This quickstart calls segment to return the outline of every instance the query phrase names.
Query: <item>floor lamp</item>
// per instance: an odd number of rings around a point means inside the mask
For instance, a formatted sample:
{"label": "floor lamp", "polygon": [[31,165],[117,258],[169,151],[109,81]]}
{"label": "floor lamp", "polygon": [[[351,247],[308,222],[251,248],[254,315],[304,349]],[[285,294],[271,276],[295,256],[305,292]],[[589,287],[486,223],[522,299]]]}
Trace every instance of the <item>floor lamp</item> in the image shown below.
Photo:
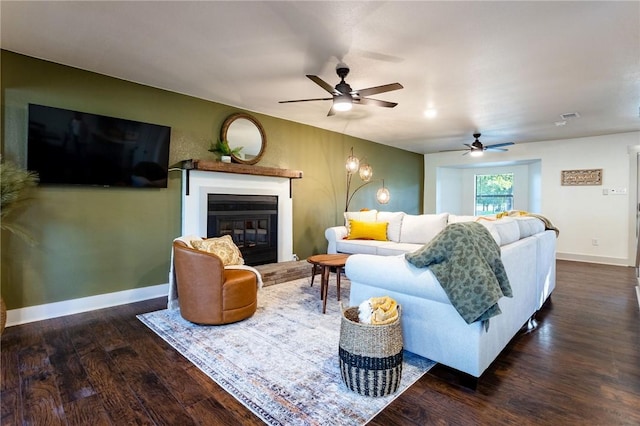
{"label": "floor lamp", "polygon": [[[356,192],[368,184],[378,181],[382,181],[382,187],[377,190],[376,197],[379,204],[387,204],[390,199],[390,193],[384,184],[384,179],[371,180],[373,173],[372,167],[367,163],[363,161],[361,164],[360,160],[353,155],[353,147],[351,147],[351,152],[347,159],[345,164],[347,173],[347,178],[345,212],[347,212],[351,201]],[[353,176],[357,172],[363,183],[359,186],[350,194],[352,180]]]}

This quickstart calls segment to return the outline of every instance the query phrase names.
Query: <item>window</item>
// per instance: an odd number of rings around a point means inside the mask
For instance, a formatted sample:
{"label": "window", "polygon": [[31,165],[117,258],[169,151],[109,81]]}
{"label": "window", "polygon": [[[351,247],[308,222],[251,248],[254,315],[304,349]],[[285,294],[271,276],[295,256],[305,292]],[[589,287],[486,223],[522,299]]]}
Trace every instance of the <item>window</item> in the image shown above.
{"label": "window", "polygon": [[513,173],[506,173],[504,174],[475,175],[475,215],[487,215],[507,211],[513,209]]}

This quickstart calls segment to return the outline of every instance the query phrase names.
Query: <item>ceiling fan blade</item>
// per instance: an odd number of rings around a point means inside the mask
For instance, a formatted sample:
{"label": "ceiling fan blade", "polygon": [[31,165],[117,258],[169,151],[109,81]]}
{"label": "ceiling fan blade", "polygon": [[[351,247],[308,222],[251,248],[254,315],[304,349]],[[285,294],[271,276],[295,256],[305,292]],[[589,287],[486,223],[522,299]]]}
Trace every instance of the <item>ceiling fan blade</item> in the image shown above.
{"label": "ceiling fan blade", "polygon": [[398,83],[389,84],[373,87],[367,88],[354,91],[354,94],[358,95],[362,97],[388,92],[390,91],[402,89],[404,87]]}
{"label": "ceiling fan blade", "polygon": [[327,115],[327,116],[331,116],[335,115],[335,109],[333,108],[333,104],[329,111]]}
{"label": "ceiling fan blade", "polygon": [[485,147],[485,150],[492,151],[500,151],[505,152],[509,150],[504,148],[489,147]]}
{"label": "ceiling fan blade", "polygon": [[513,142],[510,142],[506,143],[494,144],[485,146],[485,149],[489,149],[501,147],[506,146],[514,145],[514,143]]}
{"label": "ceiling fan blade", "polygon": [[385,101],[369,98],[361,98],[359,99],[355,98],[354,97],[353,102],[365,105],[373,105],[383,107],[391,108],[395,107],[398,103]]}
{"label": "ceiling fan blade", "polygon": [[467,146],[469,149],[473,149],[473,148],[470,144],[464,143],[463,145]]}
{"label": "ceiling fan blade", "polygon": [[340,92],[339,92],[333,87],[327,83],[319,77],[314,75],[306,75],[306,76],[329,93],[333,95],[340,95]]}
{"label": "ceiling fan blade", "polygon": [[469,151],[466,149],[452,149],[450,150],[441,150],[437,152],[456,152]]}
{"label": "ceiling fan blade", "polygon": [[309,99],[293,100],[283,101],[279,101],[279,103],[290,103],[299,102],[318,101],[331,100],[334,98],[330,97],[332,98],[319,98]]}

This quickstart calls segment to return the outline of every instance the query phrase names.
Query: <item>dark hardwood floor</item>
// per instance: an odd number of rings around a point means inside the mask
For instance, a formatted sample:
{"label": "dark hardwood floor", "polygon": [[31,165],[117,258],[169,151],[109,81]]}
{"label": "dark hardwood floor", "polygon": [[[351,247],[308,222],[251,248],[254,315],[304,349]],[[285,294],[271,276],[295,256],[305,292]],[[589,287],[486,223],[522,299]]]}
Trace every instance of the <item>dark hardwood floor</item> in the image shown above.
{"label": "dark hardwood floor", "polygon": [[[538,315],[538,329],[518,335],[484,374],[475,390],[457,385],[457,376],[437,366],[397,399],[369,424],[376,425],[494,425],[498,424],[599,425],[640,425],[640,316],[634,288],[636,281],[633,268],[558,261],[557,287],[552,299]],[[165,308],[165,299],[157,299],[118,307],[7,328],[1,339],[1,425],[121,425],[138,424],[161,425],[259,425],[260,420],[136,319],[136,314]]]}

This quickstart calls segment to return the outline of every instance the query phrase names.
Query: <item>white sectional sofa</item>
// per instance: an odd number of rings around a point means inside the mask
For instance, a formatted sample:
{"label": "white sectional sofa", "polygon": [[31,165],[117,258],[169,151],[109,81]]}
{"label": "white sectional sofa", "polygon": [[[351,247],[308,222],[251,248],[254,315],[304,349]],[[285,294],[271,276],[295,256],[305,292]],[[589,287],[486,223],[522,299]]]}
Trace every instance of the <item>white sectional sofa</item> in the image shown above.
{"label": "white sectional sofa", "polygon": [[[343,227],[330,228],[326,232],[330,252],[353,253],[346,262],[345,272],[351,282],[350,305],[354,306],[371,297],[390,296],[402,305],[402,324],[405,349],[473,376],[479,378],[512,338],[542,306],[555,287],[555,272],[556,232],[545,229],[545,222],[535,217],[505,218],[493,221],[444,214],[448,223],[476,220],[486,226],[501,249],[501,256],[513,294],[512,298],[502,297],[498,303],[502,313],[490,319],[487,331],[479,321],[468,325],[453,306],[439,282],[428,268],[416,268],[405,259],[404,253],[418,249],[425,243],[410,242],[402,234],[409,229],[401,222],[397,241],[344,240],[347,230]],[[442,215],[428,215],[435,225],[428,232],[435,232],[436,225],[441,226]],[[383,214],[382,219],[392,214]],[[411,215],[402,215],[403,220]]]}
{"label": "white sectional sofa", "polygon": [[351,219],[367,222],[387,222],[387,241],[359,239],[352,240],[346,239],[348,232],[347,226],[338,226],[329,228],[324,232],[328,243],[327,253],[333,253],[393,255],[400,254],[417,250],[441,231],[448,223],[449,213],[438,214],[410,215],[403,212],[379,212],[374,209],[362,212],[351,212],[345,213],[345,219],[347,223]]}

